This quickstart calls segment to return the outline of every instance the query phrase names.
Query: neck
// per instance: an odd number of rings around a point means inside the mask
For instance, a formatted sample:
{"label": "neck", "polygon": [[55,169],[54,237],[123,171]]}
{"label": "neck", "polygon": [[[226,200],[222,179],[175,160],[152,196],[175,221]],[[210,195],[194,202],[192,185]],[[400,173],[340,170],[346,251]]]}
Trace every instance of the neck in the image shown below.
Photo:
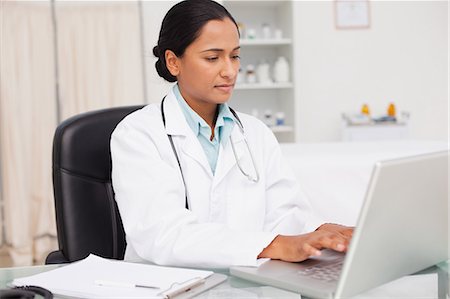
{"label": "neck", "polygon": [[180,92],[182,96],[185,100],[189,107],[192,109],[211,127],[212,131],[214,131],[216,121],[218,112],[218,106],[217,104],[200,101],[196,101],[184,96],[182,91],[180,87]]}
{"label": "neck", "polygon": [[217,116],[218,106],[217,104],[202,103],[200,104],[196,102],[193,103],[186,100],[187,104],[204,120],[205,120],[208,125],[213,129],[214,129],[216,121]]}

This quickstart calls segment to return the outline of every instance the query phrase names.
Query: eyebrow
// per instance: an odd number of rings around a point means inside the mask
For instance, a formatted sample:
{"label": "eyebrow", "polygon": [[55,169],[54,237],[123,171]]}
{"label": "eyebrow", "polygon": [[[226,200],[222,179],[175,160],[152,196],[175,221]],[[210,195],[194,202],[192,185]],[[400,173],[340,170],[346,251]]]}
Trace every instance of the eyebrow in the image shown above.
{"label": "eyebrow", "polygon": [[[225,50],[223,49],[216,48],[213,48],[209,49],[201,51],[201,53],[211,51],[218,52],[222,52]],[[237,47],[232,50],[233,51],[237,50],[241,48],[240,46]]]}

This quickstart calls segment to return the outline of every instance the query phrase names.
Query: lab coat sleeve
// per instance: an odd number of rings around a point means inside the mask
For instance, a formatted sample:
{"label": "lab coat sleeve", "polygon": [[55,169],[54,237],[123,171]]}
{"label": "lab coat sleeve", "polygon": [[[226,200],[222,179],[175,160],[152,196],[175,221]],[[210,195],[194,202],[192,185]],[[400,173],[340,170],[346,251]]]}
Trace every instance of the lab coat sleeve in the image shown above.
{"label": "lab coat sleeve", "polygon": [[313,231],[319,227],[323,222],[313,211],[311,206],[305,194],[301,191],[299,183],[294,176],[292,171],[283,158],[279,144],[272,132],[270,130],[266,130],[265,138],[266,150],[265,156],[266,188],[266,213],[265,230],[274,232],[284,235],[297,235]]}
{"label": "lab coat sleeve", "polygon": [[178,168],[163,160],[160,155],[161,143],[167,142],[166,151],[171,149],[166,135],[162,138],[155,140],[145,127],[150,124],[137,124],[121,123],[114,132],[111,139],[112,171],[112,178],[115,195],[123,223],[128,245],[143,259],[157,264],[193,267],[215,267],[220,268],[235,265],[255,266],[258,254],[269,245],[276,235],[271,232],[249,232],[233,230],[222,224],[214,223],[199,223],[195,215],[185,208],[184,188],[180,180]]}

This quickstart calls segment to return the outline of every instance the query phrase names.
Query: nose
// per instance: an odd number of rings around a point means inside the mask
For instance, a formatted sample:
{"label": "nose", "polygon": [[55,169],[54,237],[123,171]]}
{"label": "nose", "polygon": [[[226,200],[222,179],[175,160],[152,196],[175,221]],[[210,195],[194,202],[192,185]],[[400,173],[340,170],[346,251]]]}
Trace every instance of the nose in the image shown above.
{"label": "nose", "polygon": [[220,74],[222,78],[233,79],[237,76],[237,74],[240,64],[238,60],[234,60],[233,58],[228,58],[224,60]]}

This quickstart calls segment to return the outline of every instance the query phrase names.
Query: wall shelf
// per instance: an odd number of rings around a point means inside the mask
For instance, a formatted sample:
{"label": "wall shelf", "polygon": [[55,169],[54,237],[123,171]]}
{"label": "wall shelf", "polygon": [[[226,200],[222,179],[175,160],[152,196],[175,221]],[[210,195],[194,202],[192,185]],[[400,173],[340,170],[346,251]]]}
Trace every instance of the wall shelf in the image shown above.
{"label": "wall shelf", "polygon": [[[274,80],[274,66],[279,57],[285,57],[289,65],[290,80],[296,77],[296,69],[293,68],[295,56],[294,48],[295,42],[294,38],[293,13],[293,1],[263,1],[259,0],[251,1],[240,1],[224,0],[222,2],[241,26],[240,52],[241,62],[241,69],[242,83],[237,83],[230,103],[234,109],[244,113],[255,115],[263,115],[263,111],[272,111],[274,115],[279,112],[285,114],[285,122],[289,126],[275,126],[271,128],[280,142],[295,142],[297,118],[295,96],[297,87],[292,82],[282,83],[248,83],[246,73],[250,64],[254,67],[257,81],[258,65],[265,63],[269,64],[269,77]],[[252,38],[248,38],[249,32],[253,32]]]}
{"label": "wall shelf", "polygon": [[240,45],[243,46],[275,46],[286,45],[290,45],[292,44],[292,40],[288,38],[285,38],[281,39],[240,39]]}
{"label": "wall shelf", "polygon": [[289,133],[294,131],[292,126],[274,126],[269,128],[273,131],[271,132],[278,133]]}

